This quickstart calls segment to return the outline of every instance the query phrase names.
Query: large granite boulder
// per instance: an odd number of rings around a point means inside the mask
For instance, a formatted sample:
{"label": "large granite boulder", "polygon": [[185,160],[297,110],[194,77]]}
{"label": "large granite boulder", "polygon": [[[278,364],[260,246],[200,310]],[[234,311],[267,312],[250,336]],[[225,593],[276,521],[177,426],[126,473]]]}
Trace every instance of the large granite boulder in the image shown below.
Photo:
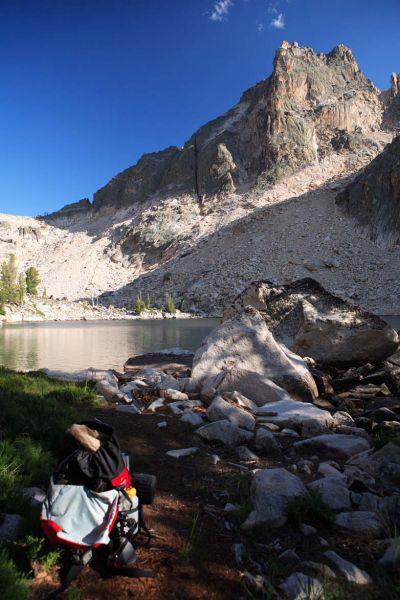
{"label": "large granite boulder", "polygon": [[293,395],[311,400],[318,396],[316,384],[305,362],[276,341],[259,312],[249,307],[233,318],[226,321],[207,336],[199,350],[195,354],[193,362],[192,377],[198,379],[204,388],[214,387],[220,393],[238,391],[260,405],[287,397],[278,386],[285,389]]}
{"label": "large granite boulder", "polygon": [[225,310],[223,320],[231,319],[250,306],[257,310],[278,342],[284,344],[294,352],[302,356],[309,356],[319,363],[341,366],[380,362],[397,350],[400,340],[395,330],[379,317],[347,302],[326,291],[318,282],[310,278],[305,278],[286,285],[279,286],[267,281],[254,282],[238,296],[230,307]]}

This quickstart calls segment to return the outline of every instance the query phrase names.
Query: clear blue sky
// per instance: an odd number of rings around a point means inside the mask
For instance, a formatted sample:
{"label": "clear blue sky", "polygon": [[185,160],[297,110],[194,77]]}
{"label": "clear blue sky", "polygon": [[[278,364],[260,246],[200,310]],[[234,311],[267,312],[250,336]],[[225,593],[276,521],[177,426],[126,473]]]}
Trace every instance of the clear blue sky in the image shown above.
{"label": "clear blue sky", "polygon": [[0,0],[0,212],[33,215],[53,210],[84,197],[89,197],[119,171],[135,163],[142,153],[157,150],[172,144],[180,146],[198,126],[225,111],[239,99],[242,91],[269,75],[275,50],[284,38],[326,52],[341,42],[351,47],[363,72],[381,88],[388,88],[391,71],[400,71],[400,0],[5,0]]}

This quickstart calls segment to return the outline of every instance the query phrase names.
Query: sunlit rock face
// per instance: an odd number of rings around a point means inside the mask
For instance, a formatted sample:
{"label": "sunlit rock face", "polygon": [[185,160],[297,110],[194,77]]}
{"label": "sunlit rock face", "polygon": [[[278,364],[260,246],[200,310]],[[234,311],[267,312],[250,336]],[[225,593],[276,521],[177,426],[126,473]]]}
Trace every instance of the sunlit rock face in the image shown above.
{"label": "sunlit rock face", "polygon": [[244,182],[261,183],[274,181],[283,175],[311,163],[332,148],[330,143],[339,130],[361,135],[380,127],[381,109],[377,88],[361,73],[350,49],[340,45],[327,54],[317,54],[311,49],[284,42],[276,54],[271,76],[252,87],[243,94],[238,104],[224,114],[201,127],[181,148],[171,147],[159,152],[143,155],[136,165],[117,175],[94,195],[94,210],[110,205],[118,208],[142,202],[155,193],[174,194],[194,193],[200,196],[233,191]]}

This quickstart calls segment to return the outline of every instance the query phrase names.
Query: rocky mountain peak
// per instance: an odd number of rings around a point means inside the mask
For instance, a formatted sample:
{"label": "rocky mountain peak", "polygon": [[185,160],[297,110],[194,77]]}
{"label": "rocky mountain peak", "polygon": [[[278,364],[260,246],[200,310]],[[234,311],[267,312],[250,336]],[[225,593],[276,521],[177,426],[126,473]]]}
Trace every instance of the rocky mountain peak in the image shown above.
{"label": "rocky mountain peak", "polygon": [[[356,144],[370,132],[379,129],[381,125],[382,107],[377,88],[361,72],[350,49],[340,44],[327,53],[316,53],[313,49],[284,41],[276,52],[271,75],[244,92],[239,102],[224,114],[199,128],[181,149],[173,147],[143,156],[137,164],[118,174],[94,195],[93,210],[98,211],[106,207],[116,209],[133,207],[153,198],[193,196],[201,202],[202,198],[252,188],[261,189],[282,177],[316,161],[333,151],[342,150],[342,143],[337,142],[337,137],[353,136]],[[398,81],[395,77],[392,81],[392,89],[397,91]]]}

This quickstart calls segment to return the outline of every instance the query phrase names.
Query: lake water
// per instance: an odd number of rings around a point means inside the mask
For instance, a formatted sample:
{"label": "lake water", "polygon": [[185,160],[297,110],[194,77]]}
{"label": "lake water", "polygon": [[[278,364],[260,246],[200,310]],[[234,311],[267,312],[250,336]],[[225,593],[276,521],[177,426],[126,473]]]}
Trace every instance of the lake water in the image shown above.
{"label": "lake water", "polygon": [[121,370],[125,361],[131,356],[165,348],[182,347],[191,350],[197,350],[206,335],[219,323],[219,319],[170,319],[166,320],[96,321],[29,323],[13,324],[0,326],[0,364],[15,370],[31,370],[46,367],[52,369],[71,371],[90,367]]}
{"label": "lake water", "polygon": [[[206,335],[219,323],[219,319],[172,319],[168,320],[101,321],[30,323],[13,324],[0,326],[0,364],[16,370],[31,370],[46,367],[52,369],[71,371],[90,367],[121,370],[124,363],[130,356],[177,346],[193,350],[197,349]],[[400,316],[385,316],[386,321],[397,330],[400,329]]]}

